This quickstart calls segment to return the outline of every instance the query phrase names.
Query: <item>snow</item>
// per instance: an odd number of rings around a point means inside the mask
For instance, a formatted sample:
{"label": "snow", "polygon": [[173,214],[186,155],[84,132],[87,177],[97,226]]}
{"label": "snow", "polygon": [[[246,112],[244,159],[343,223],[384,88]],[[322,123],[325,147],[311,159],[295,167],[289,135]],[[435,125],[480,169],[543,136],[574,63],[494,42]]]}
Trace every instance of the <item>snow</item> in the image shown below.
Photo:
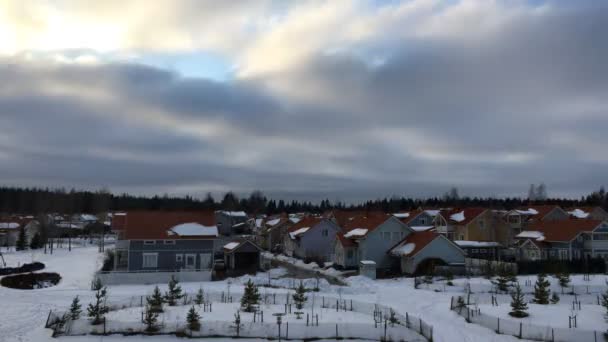
{"label": "snow", "polygon": [[19,223],[11,222],[0,222],[0,229],[16,229],[20,227],[20,225]]}
{"label": "snow", "polygon": [[394,213],[393,216],[397,218],[407,218],[411,215],[408,213]]}
{"label": "snow", "polygon": [[84,214],[80,215],[80,220],[85,221],[96,221],[99,219],[96,216],[88,214]]}
{"label": "snow", "polygon": [[572,211],[569,211],[568,213],[573,216],[577,218],[583,219],[588,217],[590,214],[582,210],[577,208]]}
{"label": "snow", "polygon": [[366,235],[368,231],[368,229],[361,228],[357,228],[351,230],[344,235],[344,237],[348,238],[355,237],[360,237]]}
{"label": "snow", "polygon": [[502,246],[499,243],[495,242],[475,241],[455,240],[454,243],[455,243],[460,247],[498,247]]}
{"label": "snow", "polygon": [[292,223],[296,224],[294,223],[297,223],[301,221],[301,218],[295,217],[290,217],[289,219]]}
{"label": "snow", "polygon": [[176,234],[180,236],[213,236],[218,237],[218,231],[216,226],[205,226],[198,223],[183,223],[185,224],[180,224],[169,229],[170,233]]}
{"label": "snow", "polygon": [[536,231],[523,231],[517,235],[516,238],[522,238],[537,239],[535,240],[540,241],[544,240],[544,235],[542,232]]}
{"label": "snow", "polygon": [[465,218],[464,211],[461,211],[461,212],[454,214],[453,213],[450,217],[450,219],[457,222],[461,222],[465,220]]}
{"label": "snow", "polygon": [[241,222],[241,223],[234,224],[233,227],[238,227],[242,226],[246,224],[245,222]]}
{"label": "snow", "polygon": [[415,231],[419,232],[422,231],[426,231],[435,228],[434,226],[411,226],[410,228]]}
{"label": "snow", "polygon": [[524,215],[537,215],[538,213],[538,211],[532,208],[528,208],[527,210],[514,210],[518,213]]}
{"label": "snow", "polygon": [[302,227],[304,228],[300,228],[293,232],[290,232],[289,234],[291,238],[291,239],[295,239],[297,236],[306,232],[311,228],[309,227]]}
{"label": "snow", "polygon": [[264,219],[260,218],[255,220],[255,225],[257,228],[261,228],[262,224],[262,223]]}
{"label": "snow", "polygon": [[245,217],[248,215],[243,211],[222,211],[220,212],[228,216],[235,217]]}
{"label": "snow", "polygon": [[223,246],[223,248],[228,250],[232,250],[239,246],[241,244],[238,242],[231,242]]}
{"label": "snow", "polygon": [[266,222],[266,225],[271,226],[271,227],[276,225],[282,220],[279,218],[275,218],[277,219],[273,219]]}
{"label": "snow", "polygon": [[371,260],[364,260],[360,261],[361,264],[366,265],[376,265],[376,262],[375,262]]}
{"label": "snow", "polygon": [[440,212],[440,210],[425,210],[425,212],[429,215],[433,217],[436,217]]}
{"label": "snow", "polygon": [[394,249],[393,249],[391,253],[396,256],[406,256],[413,252],[416,246],[415,243],[408,243],[406,244],[401,246]]}

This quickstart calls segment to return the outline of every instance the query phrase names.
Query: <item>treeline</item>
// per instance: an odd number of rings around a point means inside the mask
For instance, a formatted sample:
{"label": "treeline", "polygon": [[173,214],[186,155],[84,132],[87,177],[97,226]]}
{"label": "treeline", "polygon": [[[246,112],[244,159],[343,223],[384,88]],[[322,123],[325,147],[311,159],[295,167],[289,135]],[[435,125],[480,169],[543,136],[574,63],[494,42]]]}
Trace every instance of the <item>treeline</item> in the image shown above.
{"label": "treeline", "polygon": [[457,189],[453,188],[442,197],[419,199],[395,197],[371,200],[356,204],[348,204],[341,202],[332,202],[325,198],[319,204],[306,201],[287,201],[268,198],[260,191],[254,191],[248,196],[241,198],[231,191],[217,201],[210,193],[204,198],[197,198],[190,196],[176,197],[167,195],[148,197],[125,194],[115,195],[105,189],[97,191],[83,191],[59,189],[0,187],[0,213],[30,214],[51,213],[103,213],[109,211],[152,210],[242,210],[254,214],[272,214],[284,212],[314,212],[318,213],[333,209],[360,210],[378,210],[386,212],[406,211],[421,207],[436,208],[476,206],[499,209],[511,209],[528,205],[553,204],[565,207],[582,206],[601,206],[607,209],[608,197],[603,187],[601,189],[579,199],[551,198],[540,200],[533,200],[518,198],[494,198],[462,197],[458,195]]}

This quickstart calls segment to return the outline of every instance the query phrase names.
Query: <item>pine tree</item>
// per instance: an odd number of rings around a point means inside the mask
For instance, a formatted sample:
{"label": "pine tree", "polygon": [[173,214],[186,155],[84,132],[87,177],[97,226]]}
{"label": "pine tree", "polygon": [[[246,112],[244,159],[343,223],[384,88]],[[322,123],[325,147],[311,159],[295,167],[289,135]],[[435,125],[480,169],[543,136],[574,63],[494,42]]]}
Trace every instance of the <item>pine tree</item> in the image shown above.
{"label": "pine tree", "polygon": [[234,318],[235,318],[233,322],[235,325],[237,336],[238,338],[240,334],[241,320],[240,315],[241,314],[237,311],[234,316]]}
{"label": "pine tree", "polygon": [[37,231],[32,238],[31,242],[30,243],[30,249],[38,249],[42,247],[41,237],[39,233]]}
{"label": "pine tree", "polygon": [[298,310],[302,310],[307,300],[306,291],[305,287],[303,285],[302,281],[301,281],[295,292],[292,297],[296,307]]}
{"label": "pine tree", "polygon": [[92,290],[97,291],[103,288],[103,286],[102,282],[100,278],[95,278],[95,279],[92,284]]}
{"label": "pine tree", "polygon": [[553,304],[557,304],[560,300],[560,298],[556,292],[553,292],[551,297],[550,302]]}
{"label": "pine tree", "polygon": [[453,286],[453,278],[454,280],[453,273],[449,270],[448,269],[446,276],[446,284],[449,286]]}
{"label": "pine tree", "polygon": [[18,238],[16,242],[16,250],[18,251],[25,250],[27,246],[27,239],[25,229],[22,225],[19,230],[19,233]]}
{"label": "pine tree", "polygon": [[69,310],[69,316],[72,320],[76,320],[79,318],[82,311],[82,307],[79,300],[78,296],[76,296],[73,300]]}
{"label": "pine tree", "polygon": [[143,322],[146,326],[145,332],[151,333],[157,331],[158,329],[157,323],[159,314],[154,309],[149,306],[151,305],[146,305],[144,313]]}
{"label": "pine tree", "polygon": [[499,274],[495,281],[493,281],[493,284],[497,286],[497,290],[504,293],[504,292],[508,292],[509,288],[509,283],[511,280],[511,278],[509,274],[505,268],[501,268],[499,271]]}
{"label": "pine tree", "polygon": [[565,288],[569,286],[571,279],[570,280],[570,275],[567,273],[562,273],[558,275],[559,284],[562,289],[562,294],[564,290],[564,288]]}
{"label": "pine tree", "polygon": [[519,284],[516,284],[515,291],[511,294],[512,300],[511,304],[512,310],[508,315],[519,318],[527,317],[528,315],[527,311],[528,307],[524,300],[524,296],[522,292]]}
{"label": "pine tree", "polygon": [[202,288],[199,288],[199,289],[194,299],[195,304],[200,305],[202,305],[204,302],[204,293]]}
{"label": "pine tree", "polygon": [[151,296],[146,297],[147,304],[151,310],[157,313],[159,312],[163,312],[163,308],[162,307],[163,303],[163,299],[162,295],[158,286],[155,286],[155,287]]}
{"label": "pine tree", "polygon": [[607,316],[608,314],[608,288],[606,291],[602,296],[601,304],[606,310]]}
{"label": "pine tree", "polygon": [[534,291],[534,302],[537,304],[549,304],[549,288],[550,284],[548,280],[546,279],[546,275],[542,273],[538,275],[537,280],[535,284]]}
{"label": "pine tree", "polygon": [[187,317],[187,322],[188,328],[192,331],[199,331],[201,326],[200,321],[200,316],[196,310],[194,306],[192,306],[188,312]]}
{"label": "pine tree", "polygon": [[182,292],[181,286],[180,286],[178,281],[176,280],[174,276],[172,276],[168,284],[168,290],[165,294],[165,301],[171,306],[175,306],[178,300],[184,296]]}
{"label": "pine tree", "polygon": [[241,307],[247,312],[253,312],[254,308],[259,302],[260,297],[258,289],[250,279],[246,284],[243,296],[241,300]]}
{"label": "pine tree", "polygon": [[105,287],[104,287],[96,291],[95,298],[95,303],[90,303],[87,309],[88,313],[88,317],[93,318],[92,325],[100,324],[104,316],[110,309],[105,305],[105,301],[107,297],[107,291]]}

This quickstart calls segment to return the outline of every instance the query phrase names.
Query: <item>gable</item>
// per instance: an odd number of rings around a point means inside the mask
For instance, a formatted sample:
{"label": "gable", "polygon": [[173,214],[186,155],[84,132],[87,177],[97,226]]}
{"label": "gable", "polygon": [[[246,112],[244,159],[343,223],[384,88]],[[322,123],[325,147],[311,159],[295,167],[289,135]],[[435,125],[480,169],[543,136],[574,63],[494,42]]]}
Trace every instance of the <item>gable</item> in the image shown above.
{"label": "gable", "polygon": [[605,221],[597,227],[597,228],[592,231],[595,233],[608,233],[608,222]]}

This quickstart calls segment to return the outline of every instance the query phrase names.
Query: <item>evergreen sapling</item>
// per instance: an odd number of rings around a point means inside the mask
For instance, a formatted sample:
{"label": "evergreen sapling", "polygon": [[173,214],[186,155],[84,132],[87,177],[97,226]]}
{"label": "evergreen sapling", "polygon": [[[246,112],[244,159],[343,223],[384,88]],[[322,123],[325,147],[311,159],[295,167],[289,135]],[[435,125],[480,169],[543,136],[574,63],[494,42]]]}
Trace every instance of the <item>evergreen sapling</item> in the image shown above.
{"label": "evergreen sapling", "polygon": [[301,281],[299,285],[296,289],[296,292],[294,293],[292,297],[296,307],[298,310],[302,310],[307,300],[306,291],[305,287],[304,287],[302,282]]}
{"label": "evergreen sapling", "polygon": [[195,304],[200,305],[202,305],[204,302],[204,293],[202,288],[199,288],[199,289],[194,299]]}
{"label": "evergreen sapling", "polygon": [[253,312],[254,308],[259,302],[260,296],[258,288],[254,284],[250,278],[245,287],[243,296],[241,300],[241,307],[247,312]]}
{"label": "evergreen sapling", "polygon": [[176,280],[174,276],[172,276],[168,284],[168,291],[165,293],[165,297],[164,297],[166,301],[169,306],[174,306],[176,305],[178,300],[184,296],[182,292],[181,286],[180,286],[178,281]]}
{"label": "evergreen sapling", "polygon": [[526,302],[525,304],[524,296],[522,292],[519,284],[516,284],[515,291],[511,294],[512,300],[511,304],[512,311],[508,313],[510,316],[520,318],[527,317],[528,313],[526,312],[528,308]]}
{"label": "evergreen sapling", "polygon": [[104,316],[110,309],[105,305],[105,301],[107,297],[107,291],[105,287],[104,287],[96,291],[95,298],[95,303],[90,303],[87,309],[88,313],[88,317],[93,318],[92,324],[95,325],[101,323]]}
{"label": "evergreen sapling", "polygon": [[540,304],[544,305],[549,304],[549,288],[550,284],[545,275],[541,273],[538,276],[534,289],[534,301],[536,304]]}
{"label": "evergreen sapling", "polygon": [[69,316],[71,320],[75,320],[79,319],[80,315],[82,312],[82,306],[80,303],[78,296],[76,296],[73,300],[69,310]]}
{"label": "evergreen sapling", "polygon": [[159,313],[152,309],[150,305],[146,305],[144,313],[143,323],[144,323],[146,327],[145,331],[149,333],[155,332],[159,330],[157,324]]}
{"label": "evergreen sapling", "polygon": [[201,327],[200,320],[200,316],[196,310],[194,306],[192,306],[188,312],[187,317],[187,322],[188,328],[192,331],[199,331]]}
{"label": "evergreen sapling", "polygon": [[163,308],[162,307],[163,303],[163,299],[162,295],[158,286],[155,286],[155,287],[151,296],[146,297],[147,305],[148,305],[150,310],[156,313],[163,312]]}

